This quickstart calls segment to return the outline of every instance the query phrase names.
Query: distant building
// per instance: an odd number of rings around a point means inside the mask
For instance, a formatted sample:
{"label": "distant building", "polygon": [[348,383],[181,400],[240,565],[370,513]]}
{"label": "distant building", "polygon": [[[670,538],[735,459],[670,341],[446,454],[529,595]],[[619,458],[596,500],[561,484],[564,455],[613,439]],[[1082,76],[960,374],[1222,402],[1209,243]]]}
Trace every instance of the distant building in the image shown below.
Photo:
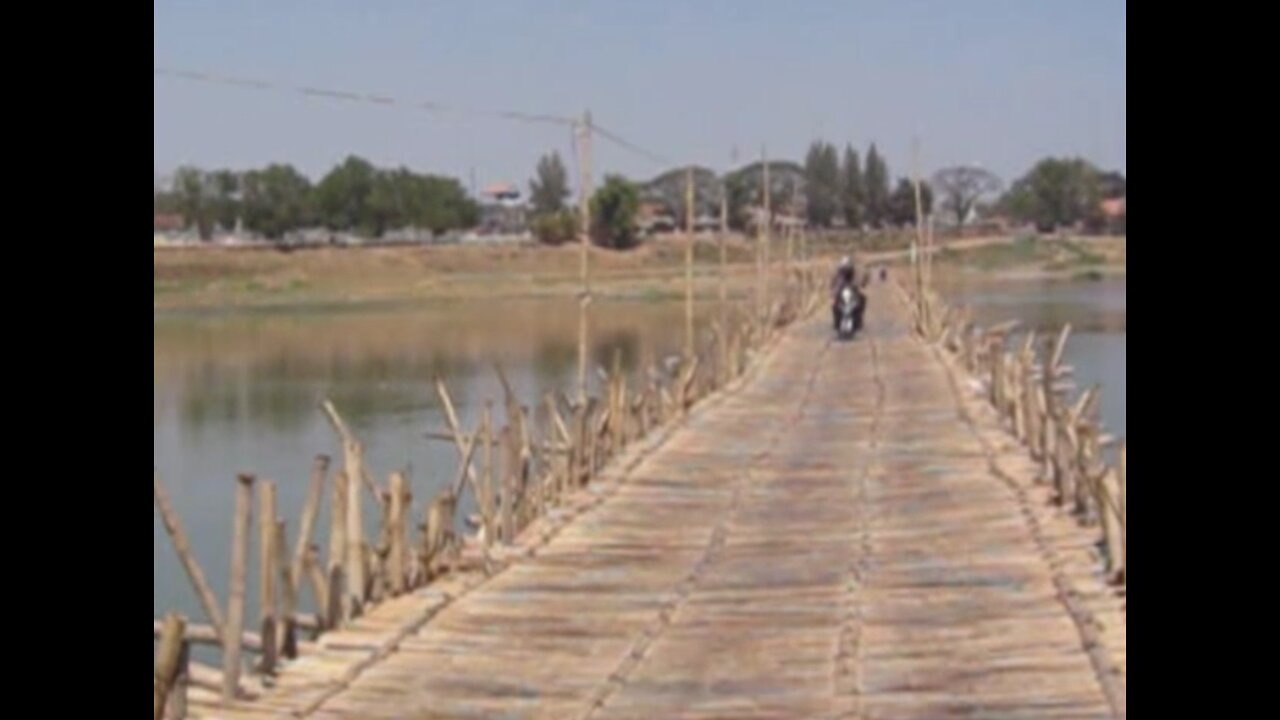
{"label": "distant building", "polygon": [[182,230],[184,226],[184,220],[182,215],[178,214],[154,214],[153,225],[154,232],[159,233],[170,233]]}
{"label": "distant building", "polygon": [[1110,220],[1114,220],[1126,214],[1126,197],[1106,199],[1101,202],[1101,209],[1103,216]]}
{"label": "distant building", "polygon": [[676,229],[676,220],[667,210],[665,204],[655,201],[645,201],[640,204],[636,217],[636,225],[643,234],[671,233]]}
{"label": "distant building", "polygon": [[528,208],[522,200],[518,187],[508,182],[498,182],[486,186],[480,195],[481,219],[479,230],[480,234],[521,234],[526,231],[528,222]]}

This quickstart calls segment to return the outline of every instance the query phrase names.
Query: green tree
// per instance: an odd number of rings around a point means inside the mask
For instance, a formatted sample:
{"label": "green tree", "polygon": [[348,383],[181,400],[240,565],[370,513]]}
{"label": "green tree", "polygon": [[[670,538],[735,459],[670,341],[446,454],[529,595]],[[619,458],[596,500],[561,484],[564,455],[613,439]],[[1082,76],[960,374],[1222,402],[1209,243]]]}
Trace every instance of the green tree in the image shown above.
{"label": "green tree", "polygon": [[174,194],[177,200],[177,206],[184,219],[186,225],[195,227],[201,240],[209,240],[212,235],[215,210],[214,195],[207,174],[193,167],[183,166],[176,171],[174,178]]}
{"label": "green tree", "polygon": [[245,226],[271,239],[278,239],[288,232],[309,225],[313,220],[312,197],[312,186],[308,179],[291,166],[273,164],[261,170],[247,172],[242,179],[242,201]]}
{"label": "green tree", "polygon": [[862,174],[857,153],[850,145],[846,145],[840,183],[841,204],[847,226],[852,229],[857,229],[861,227],[865,219],[864,207],[865,197]]}
{"label": "green tree", "polygon": [[[901,178],[889,200],[889,211],[887,220],[897,226],[914,225],[916,221],[916,204],[914,183],[906,178]],[[920,202],[922,215],[927,216],[932,212],[933,196],[930,184],[922,182],[920,186]]]}
{"label": "green tree", "polygon": [[551,245],[559,245],[573,240],[577,235],[579,228],[579,222],[577,214],[569,209],[558,212],[541,214],[534,217],[531,230],[540,243]]}
{"label": "green tree", "polygon": [[866,221],[874,227],[880,227],[889,220],[890,180],[888,167],[873,143],[868,151],[865,162],[864,191]]}
{"label": "green tree", "polygon": [[810,145],[805,164],[805,193],[808,222],[819,227],[829,227],[839,208],[840,198],[840,172],[837,151],[833,145],[818,141]]}
{"label": "green tree", "polygon": [[934,176],[933,183],[937,188],[942,198],[942,208],[954,217],[958,227],[962,227],[980,199],[987,195],[999,192],[1001,188],[1001,180],[993,173],[977,166],[955,166],[939,170]]}
{"label": "green tree", "polygon": [[553,151],[551,154],[542,156],[537,165],[535,178],[530,181],[530,199],[535,214],[556,213],[565,209],[565,201],[570,194],[566,170],[558,153]]}
{"label": "green tree", "polygon": [[1033,223],[1042,231],[1051,231],[1087,220],[1097,215],[1100,198],[1100,175],[1097,169],[1085,160],[1077,158],[1046,158],[1037,163],[1029,172],[1015,183],[1001,201],[1002,209],[1016,219]]}
{"label": "green tree", "polygon": [[332,230],[364,231],[369,229],[370,214],[369,201],[374,189],[376,170],[369,162],[355,156],[350,156],[322,178],[315,191],[315,200],[323,223]]}
{"label": "green tree", "polygon": [[639,205],[639,190],[634,184],[617,175],[607,175],[603,184],[596,192],[591,201],[592,233],[594,242],[599,245],[616,249],[624,249],[634,247],[639,241],[635,226],[635,218]]}
{"label": "green tree", "polygon": [[237,173],[224,169],[208,173],[207,180],[210,187],[211,199],[211,210],[214,220],[224,230],[231,230],[235,225],[241,214],[240,194],[241,188],[241,178]]}

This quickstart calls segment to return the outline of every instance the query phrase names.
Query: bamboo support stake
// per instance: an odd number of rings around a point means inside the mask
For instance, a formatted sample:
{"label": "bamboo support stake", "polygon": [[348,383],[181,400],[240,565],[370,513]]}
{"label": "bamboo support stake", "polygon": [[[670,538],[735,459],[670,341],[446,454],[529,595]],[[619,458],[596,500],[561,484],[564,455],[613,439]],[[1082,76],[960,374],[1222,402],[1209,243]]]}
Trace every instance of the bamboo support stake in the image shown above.
{"label": "bamboo support stake", "polygon": [[333,628],[336,622],[330,609],[329,601],[330,593],[328,589],[324,571],[320,563],[318,547],[313,544],[308,547],[304,556],[303,572],[307,579],[313,596],[320,628],[324,629]]}
{"label": "bamboo support stake", "polygon": [[[460,423],[451,398],[446,386],[440,376],[435,377],[435,386],[443,408],[445,412],[445,418],[454,440],[455,448],[460,458],[467,453]],[[478,481],[473,468],[469,464],[463,463],[467,477],[474,487]]]}
{"label": "bamboo support stake", "polygon": [[478,499],[483,519],[486,549],[492,547],[497,539],[497,493],[494,482],[493,440],[491,407],[487,401],[483,410],[481,430],[483,455],[480,487],[483,488],[483,499]]}
{"label": "bamboo support stake", "polygon": [[407,590],[408,560],[406,517],[409,504],[411,500],[405,476],[400,472],[393,472],[389,480],[390,504],[389,520],[390,540],[390,555],[388,559],[388,576],[392,597],[402,594]]}
{"label": "bamboo support stake", "polygon": [[345,471],[340,470],[332,475],[330,519],[330,536],[329,541],[326,587],[328,591],[327,605],[330,617],[335,621],[328,627],[336,627],[343,617],[343,598],[346,594],[346,584],[349,580],[345,569],[347,546],[346,534],[348,486],[350,482]]}
{"label": "bamboo support stake", "polygon": [[191,682],[191,664],[190,655],[191,643],[184,641],[181,645],[176,668],[167,694],[165,716],[169,720],[186,720],[188,701],[187,695]]}
{"label": "bamboo support stake", "polygon": [[168,613],[165,618],[163,630],[153,673],[153,720],[162,720],[165,716],[166,703],[169,699],[178,671],[184,643],[185,619],[173,613]]}
{"label": "bamboo support stake", "polygon": [[302,576],[305,557],[310,544],[315,522],[318,512],[330,463],[330,457],[322,454],[315,457],[302,513],[292,561],[290,565],[290,577],[294,578],[295,586],[299,583]]}
{"label": "bamboo support stake", "polygon": [[244,619],[246,575],[248,560],[248,538],[252,507],[252,494],[254,479],[252,475],[242,474],[237,477],[233,523],[228,608],[223,636],[223,680],[222,697],[224,704],[233,701],[238,690],[241,671],[241,650]]}
{"label": "bamboo support stake", "polygon": [[281,588],[281,618],[278,635],[278,656],[292,659],[297,657],[297,601],[301,579],[300,575],[294,575],[288,559],[286,523],[283,519],[277,519],[275,523],[274,547],[276,552],[276,567]]}
{"label": "bamboo support stake", "polygon": [[367,590],[360,488],[365,476],[362,445],[348,429],[331,401],[325,400],[321,406],[341,441],[344,455],[344,465],[347,479],[345,517],[345,563],[344,567],[345,585],[343,615],[348,621],[360,614]]}
{"label": "bamboo support stake", "polygon": [[516,499],[516,493],[515,489],[517,468],[512,433],[510,425],[502,427],[500,447],[504,449],[501,473],[501,500],[500,504],[501,520],[501,535],[503,544],[509,546],[514,542],[514,515]]}
{"label": "bamboo support stake", "polygon": [[276,588],[276,573],[275,562],[277,555],[275,548],[276,486],[273,481],[263,481],[257,485],[259,498],[258,505],[259,552],[258,563],[258,603],[260,630],[264,645],[260,663],[261,672],[272,674],[275,669],[277,645]]}
{"label": "bamboo support stake", "polygon": [[1121,563],[1123,571],[1123,582],[1127,587],[1127,492],[1126,477],[1127,441],[1121,443],[1119,450],[1118,479],[1119,487],[1120,522],[1121,540]]}
{"label": "bamboo support stake", "polygon": [[207,619],[221,637],[224,627],[224,621],[216,598],[191,550],[187,537],[178,517],[170,503],[166,492],[157,474],[153,472],[153,498],[173,547],[193,587]]}

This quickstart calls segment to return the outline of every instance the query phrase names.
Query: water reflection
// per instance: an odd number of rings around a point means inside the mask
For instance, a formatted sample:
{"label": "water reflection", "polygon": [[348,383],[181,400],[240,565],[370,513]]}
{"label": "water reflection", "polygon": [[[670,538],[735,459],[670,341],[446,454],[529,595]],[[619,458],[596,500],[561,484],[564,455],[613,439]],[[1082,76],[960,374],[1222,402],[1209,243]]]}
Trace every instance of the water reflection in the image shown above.
{"label": "water reflection", "polygon": [[977,323],[989,325],[1012,319],[1020,320],[1018,331],[1011,336],[1016,344],[1031,330],[1040,335],[1055,334],[1068,322],[1072,325],[1072,333],[1064,355],[1065,362],[1074,368],[1074,379],[1080,388],[1098,384],[1102,388],[1099,405],[1101,418],[1108,430],[1122,436],[1127,433],[1126,393],[1127,389],[1127,294],[1125,277],[1096,281],[1003,281],[952,276],[942,279],[941,285],[952,302],[969,307]]}
{"label": "water reflection", "polygon": [[[330,454],[339,463],[340,449],[317,406],[330,397],[366,447],[370,472],[382,483],[391,471],[410,468],[415,517],[438,488],[451,481],[457,465],[456,451],[450,444],[424,439],[425,431],[446,427],[432,383],[437,374],[445,380],[463,423],[474,428],[485,400],[495,400],[495,420],[503,422],[502,389],[493,366],[500,363],[521,401],[535,409],[547,392],[572,391],[576,380],[578,315],[576,299],[457,303],[392,307],[360,311],[156,315],[154,319],[153,412],[154,465],[169,491],[212,585],[225,588],[234,474],[243,471],[277,482],[281,514],[293,528],[304,497],[311,460],[317,452]],[[680,352],[683,335],[683,307],[680,302],[595,302],[591,312],[589,357],[601,367],[611,367],[615,351],[620,352],[624,368],[634,373],[644,360]],[[199,615],[158,519],[153,522],[154,610],[175,608]]]}

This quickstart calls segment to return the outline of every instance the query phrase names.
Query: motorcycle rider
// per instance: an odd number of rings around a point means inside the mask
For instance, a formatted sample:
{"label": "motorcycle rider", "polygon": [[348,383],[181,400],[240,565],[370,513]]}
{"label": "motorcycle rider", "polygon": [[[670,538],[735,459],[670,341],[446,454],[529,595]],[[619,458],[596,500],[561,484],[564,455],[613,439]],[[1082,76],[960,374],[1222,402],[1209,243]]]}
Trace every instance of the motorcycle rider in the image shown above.
{"label": "motorcycle rider", "polygon": [[[839,297],[841,289],[846,286],[854,288],[855,293],[858,292],[855,283],[855,270],[850,257],[844,255],[831,281],[833,325],[838,332],[840,319]],[[860,307],[855,323],[860,324],[861,309]]]}

